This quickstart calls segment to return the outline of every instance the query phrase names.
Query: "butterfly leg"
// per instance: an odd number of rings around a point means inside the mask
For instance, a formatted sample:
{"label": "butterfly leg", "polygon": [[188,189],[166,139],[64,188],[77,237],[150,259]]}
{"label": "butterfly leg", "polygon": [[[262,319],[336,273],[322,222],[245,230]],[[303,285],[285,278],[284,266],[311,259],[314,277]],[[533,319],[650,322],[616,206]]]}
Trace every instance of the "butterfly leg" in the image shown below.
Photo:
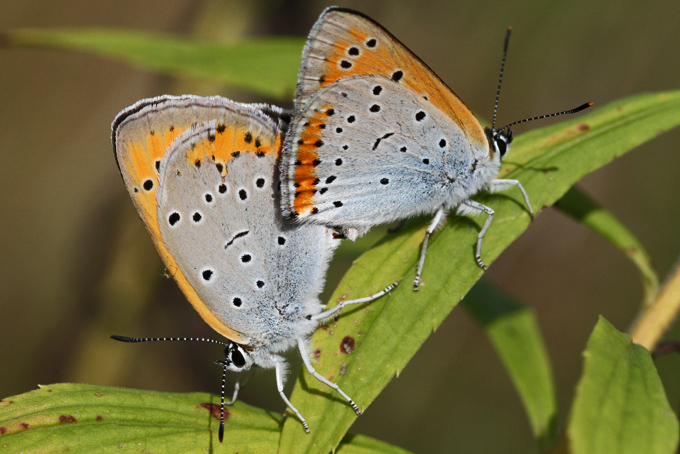
{"label": "butterfly leg", "polygon": [[320,313],[315,315],[310,318],[312,320],[321,320],[330,316],[346,306],[354,304],[366,303],[374,300],[384,295],[390,291],[398,285],[398,283],[394,282],[387,287],[381,291],[373,295],[366,297],[358,299],[343,301],[338,304],[332,308]]}
{"label": "butterfly leg", "polygon": [[348,402],[357,415],[361,415],[361,411],[352,399],[336,384],[328,380],[317,372],[312,365],[310,360],[302,338],[298,338],[298,346],[304,363],[308,371],[312,375],[318,380],[335,390]]}
{"label": "butterfly leg", "polygon": [[442,207],[436,212],[435,216],[426,231],[422,247],[419,261],[417,266],[416,275],[414,281],[413,290],[418,291],[427,251],[428,244],[429,238],[440,222],[444,214],[444,207]]}
{"label": "butterfly leg", "polygon": [[478,235],[475,258],[479,266],[485,270],[489,269],[488,268],[481,258],[481,252],[483,239],[492,221],[495,212],[491,208],[471,200],[466,200],[459,205],[457,212],[462,215],[470,215],[486,213],[488,216],[484,225]]}
{"label": "butterfly leg", "polygon": [[[294,407],[286,396],[283,389],[283,377],[282,370],[283,366],[279,360],[275,360],[275,365],[277,388],[280,395],[286,404],[295,414],[302,423],[306,433],[310,433],[308,425],[306,421],[297,409]],[[305,357],[303,355],[303,360]]]}
{"label": "butterfly leg", "polygon": [[490,188],[491,192],[495,192],[504,190],[511,186],[517,186],[521,193],[533,219],[534,216],[534,212],[527,194],[521,183],[517,180],[511,179],[494,179],[491,183]]}
{"label": "butterfly leg", "polygon": [[239,392],[240,388],[240,384],[241,372],[238,372],[238,374],[234,387],[234,389],[231,400],[224,402],[224,405],[230,406],[234,404],[236,402]]}

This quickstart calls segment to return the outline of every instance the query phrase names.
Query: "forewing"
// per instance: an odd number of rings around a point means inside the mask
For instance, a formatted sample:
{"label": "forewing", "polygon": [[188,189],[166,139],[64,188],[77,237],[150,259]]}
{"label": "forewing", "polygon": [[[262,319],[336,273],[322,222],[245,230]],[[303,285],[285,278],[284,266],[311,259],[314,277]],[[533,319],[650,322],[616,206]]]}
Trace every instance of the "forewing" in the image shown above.
{"label": "forewing", "polygon": [[473,146],[488,147],[487,140],[480,124],[460,98],[424,63],[394,36],[371,19],[355,11],[337,7],[330,7],[323,12],[311,30],[303,53],[296,94],[296,111],[300,111],[316,92],[342,78],[358,75],[374,74],[389,78],[403,85],[416,94],[430,100],[438,108],[453,120],[464,133]]}

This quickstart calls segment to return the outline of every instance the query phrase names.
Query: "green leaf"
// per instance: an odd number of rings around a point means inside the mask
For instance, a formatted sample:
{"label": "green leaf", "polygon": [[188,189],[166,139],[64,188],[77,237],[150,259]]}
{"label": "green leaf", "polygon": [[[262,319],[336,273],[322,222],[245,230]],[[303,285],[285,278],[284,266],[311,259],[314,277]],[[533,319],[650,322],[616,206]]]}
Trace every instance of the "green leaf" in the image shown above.
{"label": "green leaf", "polygon": [[[0,406],[0,446],[7,446],[9,452],[122,452],[157,452],[172,453],[205,452],[208,447],[215,449],[220,444],[217,438],[219,423],[219,397],[203,393],[178,394],[79,384],[56,384],[42,387],[38,390],[1,400]],[[238,402],[228,409],[224,443],[232,452],[247,453],[274,452],[278,447],[282,416]]]}
{"label": "green leaf", "polygon": [[[472,219],[452,216],[434,236],[430,244],[420,292],[413,293],[411,283],[427,220],[408,222],[398,234],[389,235],[375,247],[361,256],[343,278],[330,300],[334,304],[342,296],[357,298],[379,291],[393,281],[404,280],[389,296],[362,307],[348,308],[325,329],[318,329],[312,339],[318,360],[317,371],[336,383],[364,410],[393,377],[401,371],[432,331],[436,329],[483,273],[474,261],[474,247],[480,226]],[[582,176],[601,167],[620,155],[680,123],[680,91],[633,96],[566,121],[518,136],[504,162],[499,178],[516,178],[522,182],[536,208],[553,205]],[[330,389],[302,370],[292,396],[292,401],[308,420],[311,434],[306,435],[295,418],[288,418],[284,424],[280,452],[327,452],[337,445],[356,417],[350,407]],[[481,195],[475,199],[493,208],[497,214],[485,238],[482,256],[489,264],[530,225],[530,218],[518,190],[510,190],[502,194]],[[404,396],[404,414],[408,416],[408,396]],[[351,354],[343,347],[353,341],[354,345]]]}
{"label": "green leaf", "polygon": [[479,282],[468,294],[461,304],[485,331],[500,357],[514,384],[527,411],[534,435],[543,451],[553,443],[556,433],[557,406],[552,373],[547,353],[533,310],[519,304],[488,283]]}
{"label": "green leaf", "polygon": [[[86,453],[128,452],[135,453],[161,452],[166,453],[209,452],[268,453],[277,451],[282,423],[281,415],[246,405],[240,402],[225,408],[226,421],[224,443],[219,443],[217,436],[219,421],[219,397],[203,393],[167,393],[81,384],[55,384],[42,387],[38,390],[0,400],[0,446],[8,452],[50,453],[55,452]],[[365,436],[347,435],[337,449],[338,454],[408,454],[405,450]]]}
{"label": "green leaf", "polygon": [[124,30],[100,29],[20,29],[4,33],[1,42],[8,46],[57,48],[88,52],[105,57],[117,59],[141,68],[176,76],[189,76],[223,83],[280,99],[289,99],[294,95],[297,72],[304,40],[295,38],[277,38],[251,39],[233,43],[221,43],[183,39],[165,35]]}
{"label": "green leaf", "polygon": [[610,213],[585,194],[573,187],[555,204],[562,211],[576,219],[611,243],[623,252],[638,268],[642,276],[645,297],[644,301],[648,304],[652,302],[658,291],[659,284],[657,275],[652,266],[648,255],[642,245],[633,234]]}
{"label": "green leaf", "polygon": [[372,438],[361,435],[348,434],[343,439],[343,440],[336,450],[336,454],[409,454],[409,452],[400,448]]}
{"label": "green leaf", "polygon": [[584,370],[578,385],[568,430],[571,452],[575,454],[628,454],[669,454],[677,452],[679,433],[677,418],[668,403],[662,384],[650,355],[645,348],[632,342],[630,336],[619,332],[601,316],[589,340],[584,354],[585,360]]}

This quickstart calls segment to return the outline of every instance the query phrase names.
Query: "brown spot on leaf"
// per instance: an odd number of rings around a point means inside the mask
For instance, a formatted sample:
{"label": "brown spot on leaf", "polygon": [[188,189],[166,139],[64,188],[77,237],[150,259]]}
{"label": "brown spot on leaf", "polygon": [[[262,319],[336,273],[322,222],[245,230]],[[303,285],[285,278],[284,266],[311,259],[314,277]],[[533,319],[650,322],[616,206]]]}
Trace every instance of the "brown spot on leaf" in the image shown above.
{"label": "brown spot on leaf", "polygon": [[20,428],[24,429],[28,429],[29,428],[29,424],[27,423],[23,423],[19,424]]}
{"label": "brown spot on leaf", "polygon": [[[219,404],[207,403],[201,403],[200,407],[207,409],[211,414],[213,418],[220,419],[220,406]],[[224,417],[225,421],[229,419],[230,413],[227,408],[224,408]]]}
{"label": "brown spot on leaf", "polygon": [[60,415],[59,418],[59,422],[62,423],[73,423],[77,422],[76,418],[74,416],[70,415]]}
{"label": "brown spot on leaf", "polygon": [[345,336],[347,337],[344,337],[340,345],[340,351],[343,353],[347,354],[351,354],[354,350],[355,345],[355,341],[353,337],[349,336]]}
{"label": "brown spot on leaf", "polygon": [[578,130],[581,131],[586,131],[590,129],[590,126],[587,124],[583,123],[578,126]]}
{"label": "brown spot on leaf", "polygon": [[96,417],[96,421],[98,421],[98,422],[102,421],[103,417],[101,415],[97,415]]}
{"label": "brown spot on leaf", "polygon": [[321,353],[322,350],[317,348],[312,352],[315,359],[318,360],[319,360]]}
{"label": "brown spot on leaf", "polygon": [[0,435],[4,435],[7,431],[8,430],[7,427],[1,426],[0,429]]}

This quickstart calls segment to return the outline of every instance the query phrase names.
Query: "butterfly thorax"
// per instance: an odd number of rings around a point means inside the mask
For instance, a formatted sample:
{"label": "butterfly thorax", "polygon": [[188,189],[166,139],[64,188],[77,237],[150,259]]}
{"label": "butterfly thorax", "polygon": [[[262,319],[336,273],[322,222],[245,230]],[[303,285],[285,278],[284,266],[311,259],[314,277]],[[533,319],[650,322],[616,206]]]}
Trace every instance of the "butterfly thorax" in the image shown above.
{"label": "butterfly thorax", "polygon": [[488,189],[491,182],[498,174],[501,162],[497,159],[492,159],[488,153],[486,155],[466,161],[466,165],[467,171],[448,186],[448,199],[444,205],[449,209],[458,205],[462,202],[469,199],[477,193],[484,190]]}

